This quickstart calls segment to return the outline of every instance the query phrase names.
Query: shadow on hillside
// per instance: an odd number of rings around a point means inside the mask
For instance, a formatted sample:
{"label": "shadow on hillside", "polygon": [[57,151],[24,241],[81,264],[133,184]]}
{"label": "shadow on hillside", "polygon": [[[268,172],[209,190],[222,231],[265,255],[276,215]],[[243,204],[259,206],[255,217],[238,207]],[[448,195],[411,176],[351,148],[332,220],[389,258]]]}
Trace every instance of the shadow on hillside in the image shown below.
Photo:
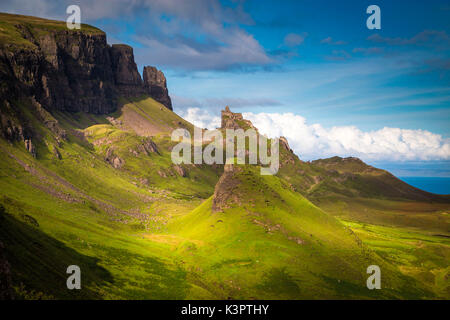
{"label": "shadow on hillside", "polygon": [[[113,282],[111,274],[105,269],[98,265],[99,259],[81,254],[63,243],[39,230],[39,226],[24,222],[3,211],[0,215],[0,240],[5,247],[4,251],[11,268],[13,286],[16,290],[16,299],[99,299],[103,298],[96,292],[91,287],[101,287]],[[65,282],[69,276],[66,272],[68,265],[78,265],[81,270],[81,290],[68,290]]]}

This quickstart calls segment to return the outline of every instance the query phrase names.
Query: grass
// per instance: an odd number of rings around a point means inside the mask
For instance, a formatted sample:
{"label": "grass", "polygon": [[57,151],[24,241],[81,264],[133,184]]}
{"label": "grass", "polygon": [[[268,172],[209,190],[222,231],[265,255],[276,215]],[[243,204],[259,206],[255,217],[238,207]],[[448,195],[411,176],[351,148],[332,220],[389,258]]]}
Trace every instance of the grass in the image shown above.
{"label": "grass", "polygon": [[347,221],[341,221],[346,225],[351,228],[362,241],[366,245],[370,248],[385,260],[397,266],[402,273],[419,281],[441,298],[448,299],[450,292],[450,285],[448,279],[450,275],[450,267],[447,262],[450,260],[450,239],[440,235],[431,235],[426,232],[395,227],[390,227]]}
{"label": "grass", "polygon": [[321,199],[319,205],[332,215],[344,219],[385,226],[395,226],[403,228],[414,229],[419,231],[424,230],[430,233],[440,234],[450,236],[449,229],[450,218],[448,214],[448,204],[406,200],[398,201],[383,199],[354,198],[350,199],[341,197],[330,197]]}
{"label": "grass", "polygon": [[104,35],[104,32],[97,28],[83,23],[80,30],[69,30],[65,21],[60,21],[44,19],[28,16],[4,13],[0,13],[0,45],[9,45],[14,44],[14,49],[27,48],[33,48],[35,45],[30,40],[25,38],[18,27],[25,28],[36,40],[50,32],[66,31],[72,33],[77,33],[81,32],[86,34],[95,35]]}
{"label": "grass", "polygon": [[[277,176],[260,176],[258,166],[241,166],[232,175],[238,182],[230,191],[232,200],[223,212],[212,212],[213,192],[223,168],[208,166],[185,166],[187,177],[175,173],[170,157],[171,142],[168,132],[180,122],[188,128],[193,127],[150,98],[122,100],[123,107],[111,116],[122,122],[109,121],[107,116],[54,112],[53,117],[67,133],[67,138],[62,140],[40,122],[25,100],[15,104],[33,129],[38,158],[33,158],[19,141],[12,144],[0,139],[0,202],[4,209],[0,211],[0,240],[5,244],[7,257],[11,264],[15,291],[21,299],[242,299],[448,299],[449,241],[444,235],[448,207],[441,203],[427,203],[418,209],[411,203],[376,198],[371,200],[355,197],[322,198],[323,202],[314,204],[295,189],[301,178],[288,174],[292,169],[323,174],[325,169],[296,161],[298,168],[287,167]],[[82,291],[70,291],[65,288],[66,267],[73,264],[80,265],[82,274]],[[366,267],[372,264],[380,265],[382,272],[382,290],[371,291],[366,288]],[[112,147],[125,164],[119,169],[105,161],[106,150]],[[158,148],[158,153],[135,153],[146,138],[153,140]],[[128,116],[131,109],[136,122],[153,129],[152,134],[139,135]],[[400,204],[404,214],[388,211]],[[53,148],[58,148],[62,159],[54,157]],[[373,210],[366,221],[364,209]],[[303,181],[315,180],[303,173]],[[391,215],[397,217],[395,221],[385,218]],[[164,171],[166,176],[161,176],[157,171]]]}
{"label": "grass", "polygon": [[[245,299],[255,297],[265,299],[332,298],[396,298],[405,297],[414,298],[433,297],[432,293],[423,287],[411,285],[413,279],[403,274],[392,264],[386,263],[379,255],[360,243],[348,228],[313,205],[309,201],[285,188],[277,177],[259,177],[254,167],[239,173],[242,183],[235,192],[248,202],[229,209],[222,213],[211,213],[211,198],[187,215],[180,217],[169,223],[168,232],[190,240],[191,244],[177,247],[180,256],[184,255],[183,264],[197,263],[200,267],[194,270],[202,274],[206,278],[220,277],[221,283],[225,283],[223,290],[215,289],[226,299],[225,292],[230,298]],[[379,264],[384,271],[384,282],[386,286],[383,291],[369,291],[365,286],[365,268],[372,264]],[[252,180],[262,189],[255,192]],[[297,239],[302,239],[302,244],[298,244]]]}
{"label": "grass", "polygon": [[[55,136],[38,121],[22,100],[16,107],[21,109],[41,140],[34,140],[39,157],[35,159],[18,143],[11,145],[2,140],[0,144],[1,149],[0,186],[1,193],[0,202],[4,205],[6,212],[1,223],[1,241],[7,246],[7,255],[12,264],[14,284],[21,298],[44,298],[163,299],[183,299],[190,285],[186,278],[186,272],[176,264],[176,260],[165,243],[147,240],[141,233],[146,230],[162,230],[171,214],[177,215],[183,210],[189,210],[199,202],[189,194],[201,192],[210,194],[214,186],[213,181],[209,186],[197,177],[205,174],[199,168],[189,176],[197,183],[197,190],[192,182],[184,182],[181,177],[169,176],[166,180],[158,176],[157,181],[149,186],[137,184],[138,178],[152,174],[148,169],[155,162],[162,167],[171,165],[168,151],[159,146],[161,154],[136,157],[129,154],[128,149],[142,142],[141,138],[131,132],[126,132],[112,126],[104,117],[80,115],[72,117],[67,114],[55,114],[60,126],[68,132],[67,139],[57,144]],[[109,135],[118,138],[118,153],[127,161],[127,166],[121,170],[117,170],[104,161],[102,147],[96,148],[72,132],[84,130],[92,132],[92,140]],[[78,293],[65,288],[65,268],[71,264],[79,264],[83,273],[83,290]],[[61,160],[55,159],[51,151],[56,145],[61,152]],[[38,227],[28,225],[26,221],[37,221]],[[23,220],[22,216],[26,216],[33,220]],[[35,242],[33,248],[27,245]]]}

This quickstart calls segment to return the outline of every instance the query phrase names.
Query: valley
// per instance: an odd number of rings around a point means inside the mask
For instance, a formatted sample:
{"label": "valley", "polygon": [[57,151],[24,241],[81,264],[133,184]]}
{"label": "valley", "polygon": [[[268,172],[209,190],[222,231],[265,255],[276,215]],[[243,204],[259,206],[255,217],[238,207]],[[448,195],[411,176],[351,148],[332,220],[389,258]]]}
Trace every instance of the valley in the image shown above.
{"label": "valley", "polygon": [[[280,141],[280,171],[275,175],[260,175],[259,165],[173,164],[170,153],[177,142],[171,140],[171,131],[181,127],[192,133],[195,126],[174,113],[164,85],[160,95],[152,97],[148,90],[152,83],[141,81],[129,47],[109,48],[102,32],[92,27],[87,29],[88,33],[61,31],[58,23],[2,14],[0,69],[1,138],[0,143],[0,242],[3,246],[0,263],[10,265],[8,289],[17,299],[450,299],[450,197],[428,193],[406,184],[386,171],[369,166],[357,158],[334,158],[305,162],[292,152],[286,139]],[[54,67],[66,63],[79,75],[96,77],[85,82],[67,82],[64,90],[58,89],[57,80],[73,77]],[[371,264],[380,266],[382,274],[382,290],[370,290],[366,287],[367,269]],[[79,265],[82,276],[82,290],[68,290],[66,268],[70,265]],[[230,118],[221,123],[245,129],[253,125],[248,120]],[[36,59],[42,64],[38,72],[19,58]],[[84,102],[69,103],[79,89],[86,91]],[[99,62],[110,55],[125,66]],[[47,77],[52,80],[47,87],[41,82]],[[76,54],[79,60],[67,59]]]}

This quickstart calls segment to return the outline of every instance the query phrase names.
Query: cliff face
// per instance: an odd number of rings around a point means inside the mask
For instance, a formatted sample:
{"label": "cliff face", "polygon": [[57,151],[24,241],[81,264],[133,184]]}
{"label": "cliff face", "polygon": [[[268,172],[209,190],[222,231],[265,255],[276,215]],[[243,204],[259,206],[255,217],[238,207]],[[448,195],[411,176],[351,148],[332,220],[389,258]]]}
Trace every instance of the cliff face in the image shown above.
{"label": "cliff face", "polygon": [[117,109],[117,100],[119,96],[134,97],[149,95],[172,111],[172,107],[164,74],[153,67],[144,67],[144,82],[137,69],[132,48],[126,45],[108,45],[105,34],[101,30],[88,26],[83,26],[81,30],[75,31],[68,30],[63,22],[0,13],[0,18],[6,27],[0,29],[0,133],[9,140],[23,140],[28,149],[33,150],[31,142],[32,132],[15,104],[26,99],[31,109],[35,103],[50,112],[54,111],[83,112],[101,114],[111,113]]}
{"label": "cliff face", "polygon": [[[0,102],[15,100],[20,97],[33,97],[47,110],[57,110],[75,112],[80,111],[99,114],[109,113],[116,110],[118,96],[136,96],[147,94],[164,104],[167,108],[172,109],[170,98],[167,90],[165,77],[162,72],[153,67],[146,67],[145,76],[147,80],[143,83],[134,60],[133,49],[126,45],[118,45],[108,46],[106,39],[106,35],[98,29],[94,32],[76,31],[70,31],[62,27],[48,29],[28,23],[16,23],[14,20],[11,24],[15,33],[6,34],[0,29],[0,38],[8,36],[13,41],[0,41]],[[16,15],[5,15],[6,22]]]}
{"label": "cliff face", "polygon": [[19,29],[24,38],[34,45],[26,48],[4,47],[0,49],[0,61],[2,77],[8,79],[8,88],[2,92],[2,99],[13,99],[22,96],[32,96],[48,110],[56,110],[76,112],[81,111],[93,113],[108,113],[114,111],[116,107],[116,95],[110,51],[105,34],[87,34],[80,32],[56,31],[39,36],[33,34],[31,30],[24,27]]}
{"label": "cliff face", "polygon": [[162,71],[158,70],[155,67],[147,66],[143,69],[144,86],[149,95],[159,102],[166,106],[168,109],[172,110],[172,106],[171,99],[168,93],[166,79]]}
{"label": "cliff face", "polygon": [[112,45],[111,50],[112,66],[116,87],[119,93],[126,96],[138,96],[146,93],[145,89],[144,89],[141,77],[138,71],[137,66],[134,60],[133,48],[127,45],[118,44],[116,45]]}

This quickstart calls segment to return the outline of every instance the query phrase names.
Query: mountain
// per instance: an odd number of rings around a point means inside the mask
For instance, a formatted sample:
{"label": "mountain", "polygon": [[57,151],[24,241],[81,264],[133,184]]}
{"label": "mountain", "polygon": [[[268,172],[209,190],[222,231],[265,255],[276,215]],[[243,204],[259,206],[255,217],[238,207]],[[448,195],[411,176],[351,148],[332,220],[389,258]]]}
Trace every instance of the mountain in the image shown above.
{"label": "mountain", "polygon": [[[174,164],[170,154],[177,142],[170,140],[173,129],[184,128],[192,134],[195,127],[172,111],[164,74],[153,67],[144,67],[143,80],[137,70],[131,47],[124,45],[109,46],[102,31],[84,24],[79,32],[66,30],[65,23],[31,17],[0,14],[0,113],[1,119],[0,166],[0,297],[31,299],[323,299],[328,298],[347,299],[430,299],[450,297],[448,282],[450,246],[449,235],[449,197],[430,194],[407,185],[385,171],[368,166],[360,160],[335,158],[306,162],[300,160],[291,150],[287,139],[280,138],[280,171],[274,176],[260,176],[260,165]],[[255,128],[250,121],[226,108],[222,113],[222,133],[227,128]],[[66,290],[67,266],[76,264],[82,271],[82,290]],[[382,271],[382,290],[370,290],[366,288],[367,266],[379,265]]]}
{"label": "mountain", "polygon": [[0,90],[2,109],[1,130],[8,139],[32,140],[30,134],[30,128],[19,125],[22,115],[11,105],[25,98],[30,98],[36,105],[43,106],[46,111],[63,111],[76,112],[80,111],[96,114],[105,114],[117,110],[119,97],[132,97],[146,94],[163,103],[168,109],[172,109],[170,97],[169,97],[164,76],[155,68],[146,66],[143,83],[134,60],[133,49],[126,45],[108,45],[105,34],[97,28],[83,25],[83,31],[68,31],[65,27],[65,23],[15,15],[1,14],[0,57],[0,80],[2,84]]}
{"label": "mountain", "polygon": [[281,139],[280,158],[280,168],[278,175],[290,183],[294,189],[330,214],[341,218],[384,225],[417,228],[425,227],[429,230],[439,233],[447,233],[449,228],[447,212],[450,200],[450,196],[433,194],[414,187],[402,181],[387,171],[368,165],[358,158],[350,157],[346,158],[336,157],[305,162],[300,160],[289,147],[286,140]]}
{"label": "mountain", "polygon": [[[188,214],[168,225],[169,232],[191,240],[195,244],[189,247],[176,249],[188,251],[182,262],[187,264],[196,263],[202,268],[195,271],[205,279],[221,279],[224,284],[214,288],[202,279],[199,284],[204,290],[215,291],[219,298],[246,299],[256,298],[263,299],[307,299],[312,297],[331,298],[399,298],[403,294],[393,288],[402,287],[412,295],[425,297],[430,293],[424,288],[413,288],[409,279],[384,262],[366,246],[361,241],[351,230],[295,192],[291,190],[289,184],[275,176],[261,176],[258,168],[250,165],[242,166],[227,164],[212,196]],[[385,284],[387,289],[382,292],[372,292],[364,289],[366,271],[364,267],[373,264],[380,265],[386,272]]]}

